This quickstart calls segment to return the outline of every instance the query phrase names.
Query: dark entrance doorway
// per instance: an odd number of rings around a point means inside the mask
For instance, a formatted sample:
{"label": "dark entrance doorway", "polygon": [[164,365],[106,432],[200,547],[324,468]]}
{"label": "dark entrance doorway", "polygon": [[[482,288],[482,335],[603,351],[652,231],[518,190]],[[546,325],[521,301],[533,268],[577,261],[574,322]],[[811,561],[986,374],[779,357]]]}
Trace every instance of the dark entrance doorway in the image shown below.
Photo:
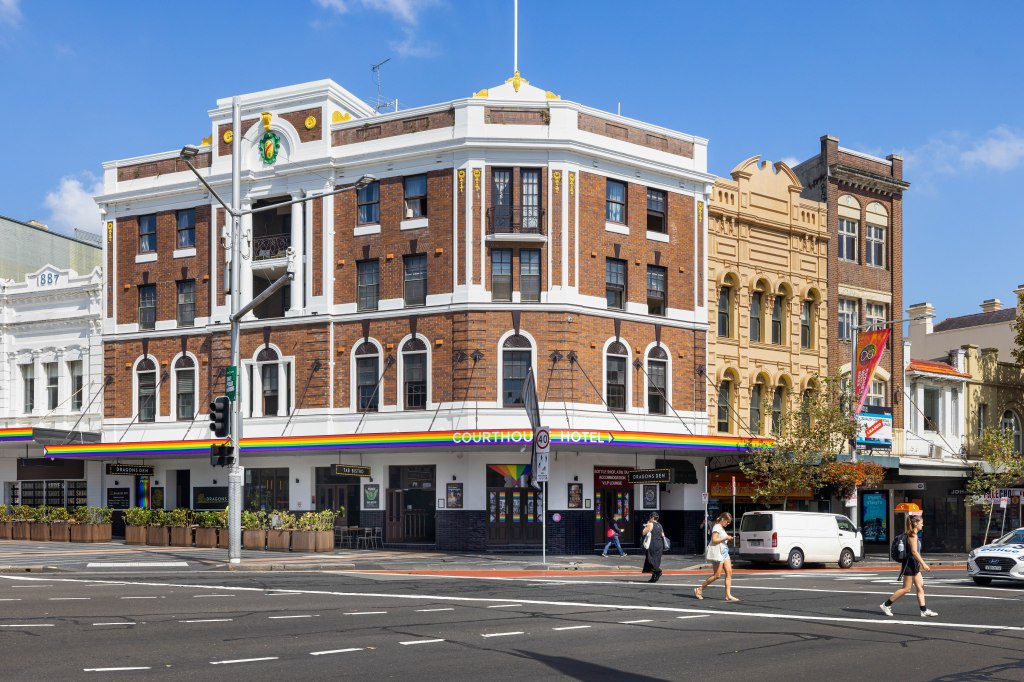
{"label": "dark entrance doorway", "polygon": [[355,476],[335,476],[333,467],[317,467],[315,473],[316,479],[315,504],[316,511],[329,510],[339,512],[335,520],[335,527],[360,526],[360,478]]}
{"label": "dark entrance doorway", "polygon": [[175,501],[177,507],[188,507],[191,503],[191,497],[190,470],[186,469],[176,470],[175,491]]}
{"label": "dark entrance doorway", "polygon": [[435,498],[437,491],[434,465],[419,465],[415,466],[389,466],[389,487],[387,491],[385,539],[388,543],[402,543],[433,544],[435,540]]}
{"label": "dark entrance doorway", "polygon": [[619,539],[623,545],[635,543],[633,503],[633,485],[628,482],[628,475],[632,468],[624,467],[594,467],[594,542],[603,546],[607,541],[606,533],[616,512],[621,516],[620,527],[623,531]]}
{"label": "dark entrance doorway", "polygon": [[529,465],[521,464],[490,464],[487,471],[487,495],[488,517],[487,540],[489,546],[538,545],[542,543],[542,492],[528,485]]}

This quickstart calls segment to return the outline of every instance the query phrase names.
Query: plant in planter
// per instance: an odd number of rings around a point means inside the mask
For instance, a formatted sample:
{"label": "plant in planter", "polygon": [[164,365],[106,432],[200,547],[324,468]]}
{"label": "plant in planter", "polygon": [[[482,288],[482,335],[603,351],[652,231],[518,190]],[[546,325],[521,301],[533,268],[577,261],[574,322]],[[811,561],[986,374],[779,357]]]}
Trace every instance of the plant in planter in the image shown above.
{"label": "plant in planter", "polygon": [[125,510],[123,516],[125,524],[125,543],[139,545],[146,544],[147,526],[151,516],[151,511],[140,507],[134,507]]}
{"label": "plant in planter", "polygon": [[267,533],[267,549],[274,551],[289,551],[291,543],[291,537],[296,521],[296,517],[287,511],[275,511],[270,516],[270,528]]}
{"label": "plant in planter", "polygon": [[170,528],[170,542],[172,546],[178,546],[191,547],[193,542],[193,523],[191,510],[186,508],[176,508],[166,513],[167,519],[167,524]]}
{"label": "plant in planter", "polygon": [[75,523],[71,525],[71,542],[109,542],[112,538],[112,523],[113,509],[106,507],[97,507],[79,506],[74,513]]}
{"label": "plant in planter", "polygon": [[330,510],[324,510],[317,513],[317,531],[316,551],[321,552],[332,551],[335,546],[334,524],[338,516],[344,516],[344,507],[335,512]]}
{"label": "plant in planter", "polygon": [[291,535],[292,551],[311,552],[316,551],[316,531],[318,526],[317,519],[317,514],[314,512],[306,512],[299,517],[295,524],[295,529]]}
{"label": "plant in planter", "polygon": [[30,526],[30,534],[29,538],[34,541],[49,541],[51,538],[50,527],[48,521],[49,508],[45,505],[32,508],[32,522]]}
{"label": "plant in planter", "polygon": [[13,529],[13,514],[8,511],[7,505],[0,504],[0,539],[12,539]]}
{"label": "plant in planter", "polygon": [[195,520],[198,526],[195,530],[195,547],[214,548],[217,544],[217,527],[219,520],[217,512],[205,511],[195,512]]}
{"label": "plant in planter", "polygon": [[228,510],[227,507],[224,511],[212,512],[217,515],[217,525],[218,537],[217,548],[228,549],[229,547],[228,516]]}
{"label": "plant in planter", "polygon": [[266,549],[267,537],[267,516],[265,512],[261,511],[242,510],[241,519],[243,531],[243,545],[245,549],[260,550]]}
{"label": "plant in planter", "polygon": [[34,516],[32,507],[25,505],[15,505],[12,509],[13,522],[12,525],[12,540],[26,540],[30,539],[31,524],[33,523]]}
{"label": "plant in planter", "polygon": [[55,541],[66,542],[70,542],[70,515],[68,511],[65,507],[55,507],[49,507],[46,517],[46,521],[50,524],[51,540]]}
{"label": "plant in planter", "polygon": [[155,546],[169,546],[170,542],[170,533],[168,519],[168,512],[159,509],[151,510],[149,522],[147,529],[147,540],[145,544]]}

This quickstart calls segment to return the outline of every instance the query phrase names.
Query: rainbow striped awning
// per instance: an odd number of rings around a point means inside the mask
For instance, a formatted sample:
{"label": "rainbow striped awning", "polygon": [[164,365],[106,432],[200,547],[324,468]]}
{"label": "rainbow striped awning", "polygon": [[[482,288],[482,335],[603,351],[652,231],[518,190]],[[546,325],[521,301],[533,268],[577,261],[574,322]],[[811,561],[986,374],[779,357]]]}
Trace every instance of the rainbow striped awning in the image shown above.
{"label": "rainbow striped awning", "polygon": [[[532,443],[533,433],[528,429],[431,431],[264,438],[247,438],[242,440],[241,449],[244,454],[267,453],[285,454],[347,450],[411,450],[437,448],[453,450],[506,450]],[[551,429],[551,449],[589,449],[605,451],[631,452],[647,450],[665,450],[680,454],[708,455],[744,452],[752,446],[761,446],[772,443],[767,439],[749,439],[730,437],[642,432]],[[91,443],[46,446],[46,457],[177,457],[206,456],[215,441],[206,440]]]}
{"label": "rainbow striped awning", "polygon": [[0,428],[0,447],[5,445],[34,443],[43,447],[76,441],[80,443],[84,442],[90,445],[99,444],[100,438],[98,433],[86,431],[69,431],[58,429],[35,427],[12,427],[10,428]]}

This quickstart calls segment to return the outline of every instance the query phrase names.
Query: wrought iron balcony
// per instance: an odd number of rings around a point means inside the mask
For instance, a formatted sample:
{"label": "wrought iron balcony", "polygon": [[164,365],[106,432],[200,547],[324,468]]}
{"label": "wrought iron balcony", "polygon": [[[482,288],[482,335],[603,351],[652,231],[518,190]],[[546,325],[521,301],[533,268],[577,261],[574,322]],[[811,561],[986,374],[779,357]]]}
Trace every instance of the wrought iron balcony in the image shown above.
{"label": "wrought iron balcony", "polygon": [[487,229],[488,235],[515,235],[544,236],[543,223],[544,211],[538,206],[496,206],[487,209]]}
{"label": "wrought iron balcony", "polygon": [[290,234],[276,234],[274,235],[257,236],[253,238],[253,247],[254,261],[266,260],[285,257],[290,246]]}

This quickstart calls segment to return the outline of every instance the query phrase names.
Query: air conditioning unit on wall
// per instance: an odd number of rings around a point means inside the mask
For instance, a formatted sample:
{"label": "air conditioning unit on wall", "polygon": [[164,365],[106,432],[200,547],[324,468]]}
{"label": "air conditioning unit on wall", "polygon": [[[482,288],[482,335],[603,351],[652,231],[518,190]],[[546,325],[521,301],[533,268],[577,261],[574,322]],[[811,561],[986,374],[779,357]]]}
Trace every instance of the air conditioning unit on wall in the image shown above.
{"label": "air conditioning unit on wall", "polygon": [[937,444],[932,443],[928,445],[929,451],[929,456],[933,458],[941,459],[943,455],[943,450],[942,446]]}

